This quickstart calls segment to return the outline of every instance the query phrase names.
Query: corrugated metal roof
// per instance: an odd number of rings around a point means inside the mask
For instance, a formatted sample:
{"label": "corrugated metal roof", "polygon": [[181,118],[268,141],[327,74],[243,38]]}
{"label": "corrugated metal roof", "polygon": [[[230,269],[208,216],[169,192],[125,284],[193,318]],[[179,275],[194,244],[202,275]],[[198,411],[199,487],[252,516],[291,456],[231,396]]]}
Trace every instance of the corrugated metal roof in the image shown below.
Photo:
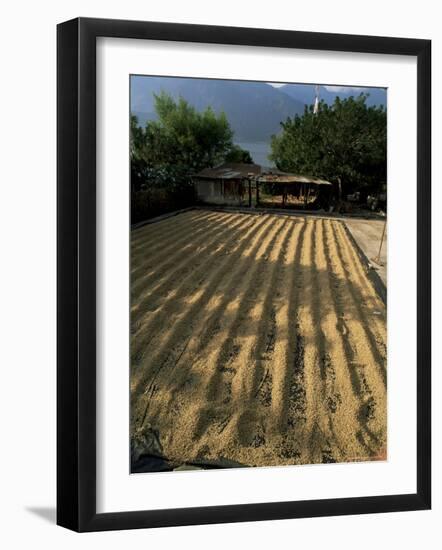
{"label": "corrugated metal roof", "polygon": [[332,185],[332,183],[326,180],[313,176],[303,175],[288,173],[276,170],[271,171],[260,174],[256,179],[260,182],[293,184],[298,183],[307,183],[317,185]]}
{"label": "corrugated metal roof", "polygon": [[308,183],[316,185],[332,185],[330,182],[314,176],[301,175],[284,172],[274,169],[264,171],[260,165],[254,164],[226,163],[216,167],[204,169],[192,177],[199,179],[221,179],[225,180],[246,178],[250,177],[260,182],[284,183],[288,184],[295,183]]}
{"label": "corrugated metal roof", "polygon": [[207,179],[232,179],[245,178],[251,175],[254,177],[261,173],[261,166],[254,164],[226,163],[216,167],[204,169],[193,176],[196,178]]}

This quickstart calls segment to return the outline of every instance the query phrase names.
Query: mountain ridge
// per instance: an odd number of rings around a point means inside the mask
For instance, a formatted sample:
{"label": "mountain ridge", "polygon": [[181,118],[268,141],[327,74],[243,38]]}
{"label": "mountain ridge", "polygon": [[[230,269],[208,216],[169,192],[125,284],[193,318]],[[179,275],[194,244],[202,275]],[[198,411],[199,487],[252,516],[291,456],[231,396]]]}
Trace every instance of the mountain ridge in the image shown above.
{"label": "mountain ridge", "polygon": [[[305,105],[313,104],[315,96],[315,84],[285,84],[279,87],[263,82],[172,77],[144,76],[133,75],[131,79],[130,95],[131,101],[131,113],[137,116],[140,125],[144,126],[146,122],[157,118],[154,107],[154,95],[164,91],[170,94],[174,99],[183,98],[200,111],[210,106],[218,113],[224,111],[234,132],[234,142],[263,142],[270,143],[271,136],[279,132],[283,121],[290,117],[304,113]],[[361,92],[368,93],[367,105],[386,105],[386,90],[381,88],[340,88],[336,90],[331,90],[324,86],[319,86],[319,97],[330,105],[337,96],[343,99],[353,96],[358,96]]]}
{"label": "mountain ridge", "polygon": [[[369,106],[387,106],[386,88],[346,87],[336,87],[319,85],[319,99],[324,101],[330,106],[338,96],[341,99],[346,99],[352,96],[357,97],[362,93],[367,94],[366,104]],[[314,102],[316,91],[316,86],[312,84],[285,84],[277,89],[294,99],[295,99],[308,105]],[[329,88],[340,88],[331,90]]]}
{"label": "mountain ridge", "polygon": [[217,113],[224,111],[234,132],[234,141],[269,141],[272,134],[278,133],[280,129],[280,122],[286,120],[290,116],[303,113],[304,103],[295,99],[266,83],[258,82],[200,79],[156,77],[131,77],[131,112],[137,116],[142,126],[148,120],[152,120],[156,118],[154,110],[154,93],[158,94],[162,89],[176,99],[182,97],[198,110],[203,110],[210,105]]}

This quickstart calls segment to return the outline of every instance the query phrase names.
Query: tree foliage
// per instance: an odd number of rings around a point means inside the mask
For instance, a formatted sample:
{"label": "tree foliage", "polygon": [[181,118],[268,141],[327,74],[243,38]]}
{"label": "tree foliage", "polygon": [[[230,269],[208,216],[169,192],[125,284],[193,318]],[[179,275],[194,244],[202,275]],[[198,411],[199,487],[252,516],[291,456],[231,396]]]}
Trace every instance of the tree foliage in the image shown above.
{"label": "tree foliage", "polygon": [[224,160],[227,162],[234,163],[253,164],[253,160],[251,156],[249,151],[243,149],[239,146],[234,144],[231,148],[226,155]]}
{"label": "tree foliage", "polygon": [[366,186],[380,190],[386,182],[386,149],[387,145],[386,122],[386,112],[383,107],[368,107],[366,103],[367,95],[362,94],[358,97],[342,100],[337,97],[333,105],[329,106],[321,100],[318,111],[315,115],[312,106],[306,107],[303,115],[292,118],[281,124],[282,130],[281,134],[272,137],[271,146],[272,150],[271,157],[279,170],[321,177],[333,182],[339,190],[348,193]]}
{"label": "tree foliage", "polygon": [[224,113],[217,114],[209,107],[201,113],[182,99],[175,100],[169,95],[163,92],[155,96],[155,108],[157,119],[147,122],[144,128],[140,127],[136,116],[130,116],[130,141],[132,204],[132,218],[136,221],[150,215],[156,215],[159,210],[168,210],[182,207],[192,203],[194,197],[191,176],[204,168],[217,165],[228,159],[232,162],[252,162],[250,154],[232,143],[233,132]]}
{"label": "tree foliage", "polygon": [[200,113],[181,98],[176,101],[165,92],[155,96],[155,108],[158,120],[149,121],[144,128],[140,128],[135,117],[131,117],[131,159],[140,177],[135,177],[135,184],[143,186],[156,185],[173,185],[179,181],[184,185],[190,181],[190,175],[202,169],[222,162],[233,146],[232,140],[233,134],[224,112],[217,115],[210,107]]}

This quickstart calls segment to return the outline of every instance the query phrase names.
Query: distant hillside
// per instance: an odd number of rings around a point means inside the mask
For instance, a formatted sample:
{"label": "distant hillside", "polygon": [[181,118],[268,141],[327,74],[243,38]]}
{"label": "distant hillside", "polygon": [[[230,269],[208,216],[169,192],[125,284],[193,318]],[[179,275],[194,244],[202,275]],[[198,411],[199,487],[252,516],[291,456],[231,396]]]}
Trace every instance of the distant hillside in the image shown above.
{"label": "distant hillside", "polygon": [[[327,104],[331,105],[337,96],[343,100],[351,96],[357,96],[361,93],[365,93],[369,95],[366,102],[368,106],[378,106],[382,105],[386,107],[387,103],[387,91],[383,88],[340,88],[339,91],[334,90],[330,90],[323,86],[320,86],[319,91],[320,99],[324,100]],[[297,101],[306,104],[313,104],[315,96],[315,85],[291,84],[286,84],[278,88],[279,91],[284,93]]]}
{"label": "distant hillside", "polygon": [[202,110],[210,106],[217,112],[224,111],[235,134],[234,138],[235,142],[269,142],[271,135],[280,132],[280,122],[303,112],[304,108],[304,102],[294,98],[269,84],[257,82],[181,78],[132,76],[131,81],[131,112],[138,117],[140,124],[144,125],[147,120],[156,119],[153,94],[164,90],[175,98],[182,97],[197,109]]}

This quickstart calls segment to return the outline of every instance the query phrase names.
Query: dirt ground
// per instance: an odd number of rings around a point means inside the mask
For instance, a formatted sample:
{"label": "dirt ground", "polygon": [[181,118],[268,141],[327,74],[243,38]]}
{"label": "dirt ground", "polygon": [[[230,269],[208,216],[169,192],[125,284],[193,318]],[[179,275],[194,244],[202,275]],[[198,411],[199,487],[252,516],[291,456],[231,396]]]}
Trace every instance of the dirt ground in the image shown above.
{"label": "dirt ground", "polygon": [[133,230],[131,248],[131,423],[133,460],[144,454],[162,456],[176,464],[203,463],[258,466],[374,460],[386,459],[387,416],[386,405],[386,308],[374,290],[341,221],[268,214],[250,214],[194,210]]}

